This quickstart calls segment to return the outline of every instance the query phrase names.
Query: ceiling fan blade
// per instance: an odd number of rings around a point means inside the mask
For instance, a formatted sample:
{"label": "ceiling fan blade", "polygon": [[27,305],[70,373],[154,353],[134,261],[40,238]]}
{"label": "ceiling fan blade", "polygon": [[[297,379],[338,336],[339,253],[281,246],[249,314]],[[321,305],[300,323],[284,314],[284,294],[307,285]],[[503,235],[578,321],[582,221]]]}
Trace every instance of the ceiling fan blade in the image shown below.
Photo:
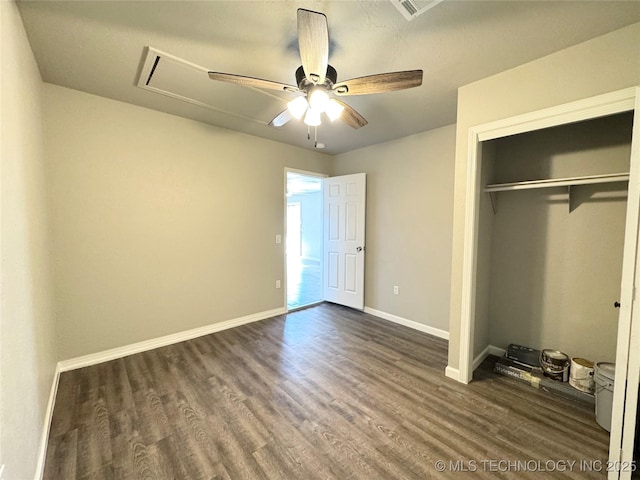
{"label": "ceiling fan blade", "polygon": [[285,91],[294,93],[299,91],[298,87],[268,80],[245,76],[225,73],[215,72],[210,71],[208,74],[210,79],[220,81],[236,84],[249,87],[272,90]]}
{"label": "ceiling fan blade", "polygon": [[298,40],[302,65],[307,79],[309,82],[322,85],[324,83],[328,64],[329,42],[327,19],[324,14],[304,9],[297,9],[297,16]]}
{"label": "ceiling fan blade", "polygon": [[410,71],[392,72],[355,78],[338,83],[333,88],[333,92],[337,95],[358,95],[379,93],[405,89],[416,87],[422,84],[423,70],[412,70]]}
{"label": "ceiling fan blade", "polygon": [[355,129],[360,128],[368,124],[368,121],[359,113],[349,105],[339,100],[334,100],[339,104],[344,107],[344,109],[340,117],[340,119],[348,125]]}
{"label": "ceiling fan blade", "polygon": [[285,125],[287,123],[293,118],[288,108],[284,110],[269,122],[269,126],[277,127],[281,127]]}

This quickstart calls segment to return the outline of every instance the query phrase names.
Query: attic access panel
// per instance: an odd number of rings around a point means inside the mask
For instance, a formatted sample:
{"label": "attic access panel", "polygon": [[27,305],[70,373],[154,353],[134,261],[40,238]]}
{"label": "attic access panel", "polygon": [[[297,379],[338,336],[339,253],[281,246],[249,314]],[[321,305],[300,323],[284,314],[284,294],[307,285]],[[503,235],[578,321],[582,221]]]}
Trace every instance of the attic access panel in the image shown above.
{"label": "attic access panel", "polygon": [[220,82],[215,82],[209,79],[208,74],[209,69],[159,50],[148,47],[145,52],[144,63],[137,84],[140,88],[224,114],[250,121],[266,126],[276,115],[286,108],[286,101],[292,99],[279,96],[271,92]]}

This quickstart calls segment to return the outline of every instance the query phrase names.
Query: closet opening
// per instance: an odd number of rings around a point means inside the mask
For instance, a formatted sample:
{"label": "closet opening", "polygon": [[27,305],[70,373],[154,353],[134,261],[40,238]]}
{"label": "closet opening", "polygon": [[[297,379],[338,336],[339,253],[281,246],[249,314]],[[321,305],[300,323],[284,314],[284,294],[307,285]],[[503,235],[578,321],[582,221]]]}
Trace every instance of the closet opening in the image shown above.
{"label": "closet opening", "polygon": [[475,340],[479,347],[488,345],[504,350],[510,344],[528,346],[537,350],[550,349],[597,362],[615,362],[616,352],[618,309],[614,307],[620,296],[633,119],[633,111],[491,140],[482,143],[482,192],[478,252],[478,284],[488,287],[484,301],[477,304]]}
{"label": "closet opening", "polygon": [[[482,142],[481,200],[479,213],[477,278],[479,291],[477,300],[474,344],[480,349],[488,345],[493,353],[504,354],[509,345],[525,346],[540,351],[547,349],[565,353],[568,358],[586,359],[596,365],[616,364],[619,308],[620,302],[634,112],[623,113],[499,138]],[[592,383],[584,393],[565,382],[547,380],[537,371],[548,390],[564,397],[575,395],[576,400],[593,408],[593,422],[611,432],[612,394],[603,390],[602,382]],[[601,411],[596,415],[595,403],[598,399]]]}
{"label": "closet opening", "polygon": [[[639,282],[640,168],[640,123],[633,116],[640,106],[640,88],[634,87],[469,128],[467,167],[459,363],[447,367],[447,375],[464,383],[471,381],[474,368],[491,353],[500,355],[510,344],[564,351],[568,356],[615,363],[608,459],[612,464],[631,463],[638,450],[635,444],[638,389],[640,378],[640,308],[635,308],[635,285]],[[631,478],[631,470],[609,472],[608,479]]]}

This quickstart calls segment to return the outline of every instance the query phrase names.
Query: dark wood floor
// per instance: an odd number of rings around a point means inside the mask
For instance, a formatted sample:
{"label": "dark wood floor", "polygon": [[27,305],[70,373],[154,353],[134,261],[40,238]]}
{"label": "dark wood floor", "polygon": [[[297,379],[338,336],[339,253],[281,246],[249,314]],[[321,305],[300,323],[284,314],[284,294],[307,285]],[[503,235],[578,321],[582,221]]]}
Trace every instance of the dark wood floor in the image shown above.
{"label": "dark wood floor", "polygon": [[[519,478],[604,478],[604,474],[573,470],[548,472],[555,464],[541,463],[539,468],[532,461],[606,461],[609,435],[595,423],[592,410],[491,373],[490,364],[480,367],[473,382],[465,386],[444,377],[448,342],[346,308],[325,304],[312,308],[61,375],[47,453],[44,479],[341,479]],[[526,460],[529,470],[547,469],[547,473],[517,470],[502,461]],[[451,471],[453,467],[471,469],[476,472],[462,474]],[[436,461],[445,460],[445,472],[437,472]]]}

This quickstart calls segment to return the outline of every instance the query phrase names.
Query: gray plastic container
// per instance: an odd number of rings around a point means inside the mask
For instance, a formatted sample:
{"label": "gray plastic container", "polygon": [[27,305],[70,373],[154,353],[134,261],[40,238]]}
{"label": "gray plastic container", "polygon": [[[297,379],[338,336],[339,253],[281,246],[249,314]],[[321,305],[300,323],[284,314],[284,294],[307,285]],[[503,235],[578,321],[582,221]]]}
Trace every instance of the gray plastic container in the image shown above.
{"label": "gray plastic container", "polygon": [[613,400],[613,396],[615,372],[615,363],[605,362],[599,362],[595,364],[594,372],[595,392],[595,409],[596,421],[601,427],[610,432],[611,430],[611,424]]}

